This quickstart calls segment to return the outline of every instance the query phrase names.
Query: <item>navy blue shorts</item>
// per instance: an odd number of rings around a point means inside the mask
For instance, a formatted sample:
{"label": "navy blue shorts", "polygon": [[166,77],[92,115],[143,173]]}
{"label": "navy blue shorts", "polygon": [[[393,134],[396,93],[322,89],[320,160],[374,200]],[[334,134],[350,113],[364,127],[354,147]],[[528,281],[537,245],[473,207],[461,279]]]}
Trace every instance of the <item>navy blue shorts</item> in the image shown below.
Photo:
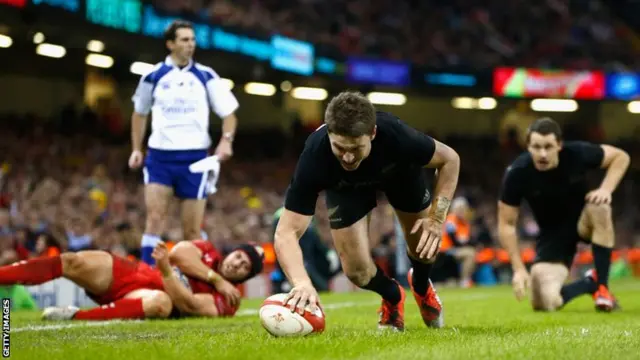
{"label": "navy blue shorts", "polygon": [[189,166],[195,162],[205,158],[209,155],[207,150],[166,150],[148,149],[145,160],[143,172],[145,184],[155,183],[171,187],[174,191],[175,196],[181,199],[204,199],[207,195],[207,184],[209,172],[197,173],[193,173],[189,170]]}

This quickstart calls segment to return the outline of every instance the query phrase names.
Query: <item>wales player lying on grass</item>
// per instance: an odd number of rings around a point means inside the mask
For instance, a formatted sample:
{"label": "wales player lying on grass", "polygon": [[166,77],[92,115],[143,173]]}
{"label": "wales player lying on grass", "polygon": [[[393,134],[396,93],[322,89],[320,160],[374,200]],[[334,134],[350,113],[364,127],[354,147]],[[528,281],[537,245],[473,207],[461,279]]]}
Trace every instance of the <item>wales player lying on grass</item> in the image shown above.
{"label": "wales player lying on grass", "polygon": [[240,295],[234,284],[240,284],[261,272],[263,265],[263,253],[261,248],[248,244],[243,244],[225,256],[216,250],[210,242],[201,240],[179,242],[169,253],[165,243],[160,243],[153,249],[158,268],[153,268],[145,263],[132,261],[116,256],[104,251],[83,251],[75,253],[64,253],[59,256],[22,261],[0,268],[0,285],[22,284],[27,285],[37,285],[61,277],[69,279],[85,290],[88,296],[101,306],[83,311],[75,307],[53,307],[45,309],[42,317],[47,320],[90,320],[168,318],[182,315],[201,316],[233,316],[238,309]]}

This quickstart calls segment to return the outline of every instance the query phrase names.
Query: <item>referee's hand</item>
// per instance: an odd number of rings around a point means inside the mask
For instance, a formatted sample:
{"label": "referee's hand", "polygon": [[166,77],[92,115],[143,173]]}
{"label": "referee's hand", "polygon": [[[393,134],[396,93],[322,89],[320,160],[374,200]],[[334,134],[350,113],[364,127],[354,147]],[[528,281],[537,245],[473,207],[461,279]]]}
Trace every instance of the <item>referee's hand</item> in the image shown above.
{"label": "referee's hand", "polygon": [[232,157],[233,153],[233,150],[231,142],[224,139],[222,139],[217,146],[215,151],[215,155],[217,155],[220,160],[221,161],[225,161]]}
{"label": "referee's hand", "polygon": [[138,150],[134,150],[131,154],[129,159],[128,164],[131,169],[135,169],[140,168],[143,162],[143,156],[142,152]]}

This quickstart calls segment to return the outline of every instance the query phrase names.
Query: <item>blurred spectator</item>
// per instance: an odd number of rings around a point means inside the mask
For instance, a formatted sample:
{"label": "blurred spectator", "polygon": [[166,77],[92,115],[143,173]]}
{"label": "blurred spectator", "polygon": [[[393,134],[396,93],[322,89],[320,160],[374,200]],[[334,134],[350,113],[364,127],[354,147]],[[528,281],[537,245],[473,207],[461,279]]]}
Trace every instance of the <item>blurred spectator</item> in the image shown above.
{"label": "blurred spectator", "polygon": [[472,286],[472,278],[475,268],[475,258],[476,254],[475,245],[475,240],[471,238],[472,232],[472,224],[469,205],[468,201],[462,197],[457,197],[452,200],[449,214],[445,222],[442,236],[441,251],[443,256],[451,256],[460,266],[460,273],[459,282],[460,286],[466,288]]}
{"label": "blurred spectator", "polygon": [[471,3],[464,0],[429,0],[417,1],[363,0],[342,1],[334,0],[269,0],[265,1],[245,0],[183,0],[177,1],[155,0],[154,4],[166,12],[185,15],[259,35],[268,36],[275,33],[314,43],[319,52],[327,56],[362,55],[398,60],[409,60],[416,64],[437,67],[489,68],[499,65],[511,65],[584,69],[600,67],[608,70],[632,69],[639,64],[636,50],[630,45],[632,36],[623,25],[619,25],[606,7],[598,0],[549,0],[534,2],[523,0],[502,1],[492,0]]}

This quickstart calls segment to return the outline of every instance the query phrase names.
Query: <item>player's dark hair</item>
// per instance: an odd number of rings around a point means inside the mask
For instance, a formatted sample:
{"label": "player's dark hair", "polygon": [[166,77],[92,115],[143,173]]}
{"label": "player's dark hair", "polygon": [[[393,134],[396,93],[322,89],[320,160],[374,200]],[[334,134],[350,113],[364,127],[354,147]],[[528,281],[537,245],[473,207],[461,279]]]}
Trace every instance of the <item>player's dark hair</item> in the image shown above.
{"label": "player's dark hair", "polygon": [[531,133],[538,133],[544,135],[554,134],[558,142],[562,141],[562,132],[561,128],[557,122],[550,118],[546,117],[535,120],[528,129],[526,139],[528,143],[530,139]]}
{"label": "player's dark hair", "polygon": [[164,33],[164,37],[165,41],[175,41],[176,39],[178,29],[186,28],[189,29],[193,29],[193,27],[192,23],[187,21],[181,20],[175,20],[167,27]]}
{"label": "player's dark hair", "polygon": [[372,135],[376,124],[376,111],[373,105],[362,93],[347,91],[339,94],[330,101],[325,112],[325,122],[328,132],[343,136],[358,137],[365,135]]}

